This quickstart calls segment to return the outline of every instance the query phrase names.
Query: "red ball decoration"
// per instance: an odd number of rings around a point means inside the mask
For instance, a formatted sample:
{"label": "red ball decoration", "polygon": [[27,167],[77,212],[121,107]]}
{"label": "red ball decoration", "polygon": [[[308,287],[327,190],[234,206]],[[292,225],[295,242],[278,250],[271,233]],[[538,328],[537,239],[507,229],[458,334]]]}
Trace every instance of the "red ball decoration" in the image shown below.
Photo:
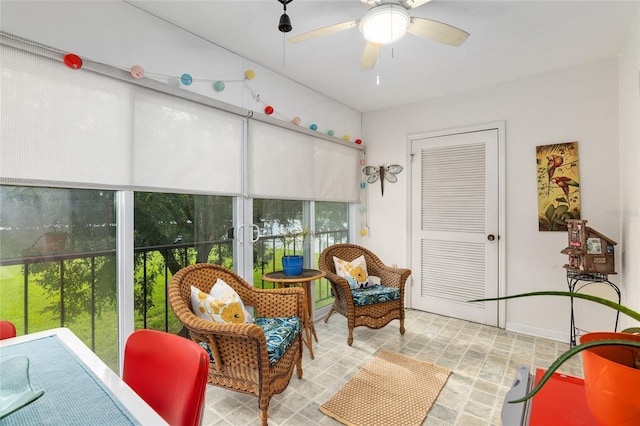
{"label": "red ball decoration", "polygon": [[83,63],[81,58],[78,56],[74,54],[69,53],[64,56],[63,60],[66,66],[72,69],[79,69],[81,68]]}
{"label": "red ball decoration", "polygon": [[267,106],[266,105],[265,110],[264,110],[267,115],[271,115],[274,111],[274,108],[271,106]]}
{"label": "red ball decoration", "polygon": [[359,145],[360,143],[361,145],[362,141],[361,139],[357,139],[356,138],[355,143]]}

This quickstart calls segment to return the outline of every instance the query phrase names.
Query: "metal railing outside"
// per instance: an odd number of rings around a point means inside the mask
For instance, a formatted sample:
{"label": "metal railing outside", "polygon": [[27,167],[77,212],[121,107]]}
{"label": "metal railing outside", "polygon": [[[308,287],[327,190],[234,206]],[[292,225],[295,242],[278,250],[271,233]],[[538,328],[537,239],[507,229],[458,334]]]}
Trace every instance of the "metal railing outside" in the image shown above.
{"label": "metal railing outside", "polygon": [[[100,273],[99,266],[115,259],[116,251],[108,250],[47,255],[0,260],[0,268],[18,265],[22,267],[22,321],[16,322],[24,335],[32,331],[29,304],[30,287],[35,286],[38,279],[37,274],[47,267],[50,272],[49,276],[58,281],[50,289],[56,288],[57,293],[49,296],[52,307],[49,311],[58,311],[59,327],[66,327],[74,318],[67,318],[66,305],[69,301],[68,297],[82,297],[90,320],[90,334],[87,344],[95,351],[97,323],[101,311],[98,307],[98,290],[100,277],[110,276]],[[136,317],[136,327],[151,328],[172,332],[172,320],[177,322],[168,303],[167,291],[172,274],[167,259],[174,263],[174,269],[195,263],[197,258],[197,248],[204,246],[209,247],[207,262],[228,266],[232,265],[233,240],[221,240],[202,243],[185,243],[147,247],[139,247],[134,250],[136,258],[136,281],[137,290],[135,303]],[[280,267],[278,255],[282,245],[280,236],[263,236],[254,245],[257,262],[254,266],[254,277],[276,270]],[[329,245],[348,241],[348,230],[318,232],[314,240],[316,255],[309,267],[316,267],[318,254]],[[327,305],[332,299],[329,282],[323,279],[316,283],[315,302],[317,308]],[[68,284],[67,271],[84,267],[81,275],[85,277],[81,293],[74,289],[72,294],[67,294]],[[254,279],[254,285],[263,287],[273,284]],[[113,289],[115,293],[115,269],[112,274],[113,278]],[[5,290],[0,282],[0,294]],[[152,307],[157,307],[152,315]]]}

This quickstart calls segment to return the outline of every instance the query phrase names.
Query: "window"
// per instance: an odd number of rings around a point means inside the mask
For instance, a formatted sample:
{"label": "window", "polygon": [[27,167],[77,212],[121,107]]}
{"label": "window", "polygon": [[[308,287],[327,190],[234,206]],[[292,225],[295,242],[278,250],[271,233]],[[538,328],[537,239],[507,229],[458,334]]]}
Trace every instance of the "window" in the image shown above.
{"label": "window", "polygon": [[[284,253],[284,243],[281,237],[287,230],[312,229],[314,237],[307,239],[304,247],[289,246],[287,250],[295,250],[296,253],[305,255],[305,268],[317,268],[317,260],[322,250],[330,245],[338,243],[347,243],[349,236],[349,207],[348,203],[330,202],[310,202],[282,200],[255,199],[253,203],[254,223],[259,225],[260,231],[260,238],[254,245],[254,283],[262,288],[271,287],[272,283],[262,281],[261,277],[265,274],[282,268],[281,258]],[[314,301],[316,309],[320,309],[333,302],[329,283],[325,279],[314,283]],[[299,240],[293,244],[300,244]],[[310,225],[312,219],[314,226]]]}
{"label": "window", "polygon": [[[349,235],[349,205],[346,203],[330,202],[315,202],[315,255],[316,265],[320,253],[327,247],[334,244],[343,243],[347,243]],[[315,294],[315,308],[319,309],[333,303],[330,284],[325,278],[316,283]]]}
{"label": "window", "polygon": [[147,328],[179,333],[182,327],[173,314],[166,298],[169,281],[174,274],[183,267],[200,262],[220,264],[232,269],[234,260],[233,241],[229,236],[229,231],[233,225],[233,198],[225,196],[211,196],[187,194],[144,192],[135,192],[134,197],[134,262],[135,328]]}
{"label": "window", "polygon": [[116,227],[113,191],[9,186],[0,186],[0,304],[0,317],[15,323],[20,335],[62,326],[70,328],[109,365],[116,370],[118,363],[118,331],[116,293],[116,264],[115,257]]}

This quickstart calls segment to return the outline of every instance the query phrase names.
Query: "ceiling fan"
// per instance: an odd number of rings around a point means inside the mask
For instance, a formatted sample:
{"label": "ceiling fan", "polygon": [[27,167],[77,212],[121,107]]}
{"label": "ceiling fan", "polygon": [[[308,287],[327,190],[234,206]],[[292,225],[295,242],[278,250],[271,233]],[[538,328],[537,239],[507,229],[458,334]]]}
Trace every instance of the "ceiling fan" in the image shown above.
{"label": "ceiling fan", "polygon": [[360,70],[367,70],[373,68],[376,63],[379,50],[381,46],[395,41],[404,36],[407,32],[420,37],[453,46],[459,46],[467,39],[469,33],[447,24],[428,19],[410,16],[408,11],[428,3],[431,0],[399,0],[395,1],[375,0],[361,0],[361,2],[369,6],[369,9],[361,19],[340,23],[317,29],[287,39],[293,43],[297,43],[313,38],[353,28],[357,25],[367,42],[361,59]]}

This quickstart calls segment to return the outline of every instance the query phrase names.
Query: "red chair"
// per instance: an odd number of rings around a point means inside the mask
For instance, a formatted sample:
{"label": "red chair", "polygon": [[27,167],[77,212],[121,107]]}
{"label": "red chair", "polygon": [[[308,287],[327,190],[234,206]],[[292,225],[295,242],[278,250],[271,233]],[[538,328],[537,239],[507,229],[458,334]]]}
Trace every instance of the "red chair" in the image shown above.
{"label": "red chair", "polygon": [[152,330],[142,329],[134,332],[128,337],[125,347],[123,373],[123,380],[172,426],[191,426],[201,424],[208,375],[209,357],[205,350],[197,344],[185,338],[168,333]]}
{"label": "red chair", "polygon": [[16,329],[13,323],[9,321],[4,320],[0,320],[0,340],[16,337]]}

